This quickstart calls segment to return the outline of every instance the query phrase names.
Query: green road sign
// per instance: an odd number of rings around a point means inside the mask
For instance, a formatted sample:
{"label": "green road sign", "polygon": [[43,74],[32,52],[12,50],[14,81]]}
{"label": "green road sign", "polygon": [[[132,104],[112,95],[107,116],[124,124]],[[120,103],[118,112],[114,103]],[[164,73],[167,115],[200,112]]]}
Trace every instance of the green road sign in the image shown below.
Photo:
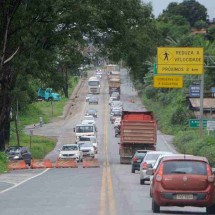
{"label": "green road sign", "polygon": [[[200,120],[198,119],[189,119],[189,127],[192,128],[199,128]],[[206,128],[207,126],[207,119],[204,119],[203,122],[203,128]]]}

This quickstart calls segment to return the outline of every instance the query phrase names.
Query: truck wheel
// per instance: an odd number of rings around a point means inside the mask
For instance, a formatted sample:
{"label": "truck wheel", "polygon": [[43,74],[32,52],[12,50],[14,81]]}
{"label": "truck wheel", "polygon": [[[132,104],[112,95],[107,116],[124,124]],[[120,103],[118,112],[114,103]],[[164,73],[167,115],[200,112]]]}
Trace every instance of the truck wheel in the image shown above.
{"label": "truck wheel", "polygon": [[153,213],[160,213],[160,207],[154,200],[153,198],[152,201],[152,209]]}

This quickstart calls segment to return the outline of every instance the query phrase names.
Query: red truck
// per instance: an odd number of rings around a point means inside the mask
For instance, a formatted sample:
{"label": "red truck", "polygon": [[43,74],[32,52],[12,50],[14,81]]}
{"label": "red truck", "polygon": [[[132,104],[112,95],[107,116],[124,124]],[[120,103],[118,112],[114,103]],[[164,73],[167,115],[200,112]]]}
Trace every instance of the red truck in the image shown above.
{"label": "red truck", "polygon": [[143,149],[151,150],[155,150],[156,148],[157,136],[157,124],[153,117],[153,112],[149,111],[133,112],[135,111],[123,111],[122,116],[120,131],[120,146],[119,150],[120,158],[120,163],[123,164],[129,164],[131,163],[131,159],[136,150]]}

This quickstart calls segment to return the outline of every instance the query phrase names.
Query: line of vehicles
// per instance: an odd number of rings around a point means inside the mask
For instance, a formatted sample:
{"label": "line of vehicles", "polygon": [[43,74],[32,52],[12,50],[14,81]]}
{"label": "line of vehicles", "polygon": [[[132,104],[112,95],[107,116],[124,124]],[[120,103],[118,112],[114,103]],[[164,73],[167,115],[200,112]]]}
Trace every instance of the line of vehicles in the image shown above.
{"label": "line of vehicles", "polygon": [[177,206],[182,207],[187,206],[202,207],[206,207],[206,214],[215,214],[215,177],[207,158],[203,157],[185,154],[178,154],[164,151],[142,150],[137,150],[132,158],[131,167],[131,172],[135,173],[136,169],[140,171],[140,184],[143,185],[149,182],[150,186],[150,191],[149,195],[152,199],[152,211],[155,213],[160,213],[160,206]]}
{"label": "line of vehicles", "polygon": [[[109,86],[110,100],[109,100],[111,116],[110,120],[114,125],[115,133],[115,137],[120,137],[119,149],[120,161],[121,164],[131,164],[131,173],[135,173],[135,171],[139,171],[139,181],[140,185],[150,184],[150,190],[149,195],[152,199],[152,211],[155,213],[160,213],[160,206],[177,206],[182,207],[187,206],[202,207],[206,207],[206,214],[215,214],[215,172],[213,172],[207,158],[203,157],[185,154],[178,154],[167,151],[160,151],[156,150],[157,134],[157,125],[155,120],[151,111],[127,111],[123,110],[123,104],[119,102],[120,86],[112,85],[111,81],[113,78],[112,74],[115,74],[115,78],[120,84],[120,78],[116,76],[117,72],[109,72]],[[118,97],[114,96],[114,91],[119,93]],[[115,117],[114,111],[121,113]],[[114,105],[118,103],[119,105]]]}
{"label": "line of vehicles", "polygon": [[98,152],[97,129],[96,122],[97,114],[97,110],[94,105],[98,105],[99,101],[98,96],[95,95],[100,93],[100,80],[102,77],[102,72],[101,70],[97,70],[95,75],[90,77],[88,80],[88,93],[85,100],[88,102],[88,108],[85,113],[80,123],[75,126],[74,129],[76,140],[74,144],[69,144],[63,145],[63,147],[58,151],[60,151],[59,155],[59,159],[66,159],[70,158],[71,159],[75,159],[79,162],[81,162],[85,157],[94,158]]}

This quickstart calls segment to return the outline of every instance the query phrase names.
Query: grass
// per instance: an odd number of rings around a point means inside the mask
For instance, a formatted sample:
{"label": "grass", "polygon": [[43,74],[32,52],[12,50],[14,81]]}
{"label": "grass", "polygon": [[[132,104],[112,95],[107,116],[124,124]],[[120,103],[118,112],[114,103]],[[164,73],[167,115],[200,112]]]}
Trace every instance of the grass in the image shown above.
{"label": "grass", "polygon": [[[18,119],[18,127],[19,133],[20,145],[25,146],[30,146],[30,136],[24,133],[23,129],[28,125],[39,124],[40,117],[43,117],[44,123],[48,123],[56,119],[63,114],[63,109],[69,99],[63,97],[60,101],[51,103],[51,102],[42,101],[38,101],[33,103],[29,105],[27,110],[25,110],[25,113],[20,113]],[[56,138],[50,138],[38,136],[31,136],[31,146],[30,150],[34,159],[42,159],[48,153],[53,150],[56,144]],[[15,123],[11,121],[11,129],[10,140],[9,145],[14,146],[18,145],[17,141],[17,137],[15,127]],[[0,153],[0,172],[4,172],[6,169],[6,158],[5,153]],[[78,82],[78,78],[74,77],[70,79],[69,90],[69,94],[71,94]]]}

